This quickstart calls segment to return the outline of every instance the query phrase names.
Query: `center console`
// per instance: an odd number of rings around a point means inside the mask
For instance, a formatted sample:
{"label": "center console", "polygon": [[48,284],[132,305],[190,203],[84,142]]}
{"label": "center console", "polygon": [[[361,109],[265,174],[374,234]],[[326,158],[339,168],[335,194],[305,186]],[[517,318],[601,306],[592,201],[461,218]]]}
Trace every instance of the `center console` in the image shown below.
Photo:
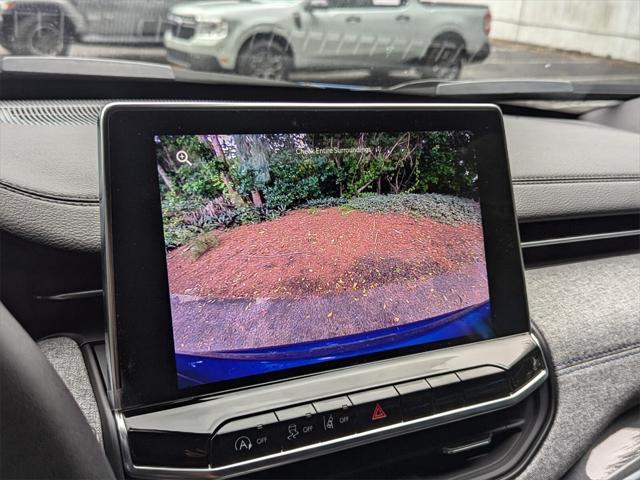
{"label": "center console", "polygon": [[[541,434],[549,405],[532,414],[531,403],[540,401],[549,373],[540,340],[530,330],[519,242],[500,110],[490,105],[354,104],[120,103],[108,105],[101,116],[101,195],[107,324],[108,391],[126,474],[141,478],[215,478],[269,472],[318,459],[444,428],[466,434],[440,445],[437,454],[449,458],[491,459],[491,447],[515,465]],[[499,426],[498,410],[523,419]],[[496,468],[473,477],[496,477]]]}
{"label": "center console", "polygon": [[[382,365],[362,367],[349,372],[325,374],[306,381],[287,382],[265,386],[175,408],[131,417],[117,416],[120,431],[128,446],[124,453],[125,462],[133,476],[149,477],[162,472],[177,475],[185,468],[206,476],[222,477],[304,459],[455,421],[511,406],[524,399],[543,383],[547,376],[541,352],[533,337],[525,334],[491,342],[487,345],[472,345],[454,348],[452,352],[436,352]],[[471,450],[484,445],[472,443],[450,447]],[[482,442],[492,441],[485,437]],[[450,454],[460,453],[453,449]]]}

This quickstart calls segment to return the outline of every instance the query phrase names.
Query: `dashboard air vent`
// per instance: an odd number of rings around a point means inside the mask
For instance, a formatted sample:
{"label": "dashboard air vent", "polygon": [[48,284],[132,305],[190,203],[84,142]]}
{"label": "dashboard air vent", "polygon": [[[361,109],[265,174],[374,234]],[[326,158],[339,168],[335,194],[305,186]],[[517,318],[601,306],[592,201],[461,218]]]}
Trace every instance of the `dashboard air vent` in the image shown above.
{"label": "dashboard air vent", "polygon": [[64,125],[68,126],[85,125],[96,125],[101,109],[107,102],[97,100],[93,101],[30,101],[26,102],[16,101],[8,101],[0,102],[0,124],[27,125]]}

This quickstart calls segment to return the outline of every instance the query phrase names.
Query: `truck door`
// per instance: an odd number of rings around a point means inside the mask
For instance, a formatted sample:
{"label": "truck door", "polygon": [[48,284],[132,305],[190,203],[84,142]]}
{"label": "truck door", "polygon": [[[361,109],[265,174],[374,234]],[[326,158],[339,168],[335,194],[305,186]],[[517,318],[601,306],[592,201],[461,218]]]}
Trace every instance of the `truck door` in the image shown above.
{"label": "truck door", "polygon": [[316,5],[325,4],[322,8],[313,8],[307,17],[307,25],[304,54],[311,63],[360,67],[384,66],[400,62],[406,53],[415,31],[415,23],[407,0],[327,0],[321,3],[311,2]]}
{"label": "truck door", "polygon": [[419,23],[412,0],[371,0],[366,12],[362,17],[362,28],[365,33],[366,42],[361,46],[366,49],[370,60],[370,66],[376,66],[381,68],[397,66],[407,62],[411,58],[420,50],[416,36]]}
{"label": "truck door", "polygon": [[369,36],[364,29],[364,19],[371,4],[371,0],[317,0],[310,2],[314,7],[305,17],[304,39],[302,43],[302,52],[300,60],[309,66],[322,68],[368,66],[370,62],[368,51],[366,44]]}

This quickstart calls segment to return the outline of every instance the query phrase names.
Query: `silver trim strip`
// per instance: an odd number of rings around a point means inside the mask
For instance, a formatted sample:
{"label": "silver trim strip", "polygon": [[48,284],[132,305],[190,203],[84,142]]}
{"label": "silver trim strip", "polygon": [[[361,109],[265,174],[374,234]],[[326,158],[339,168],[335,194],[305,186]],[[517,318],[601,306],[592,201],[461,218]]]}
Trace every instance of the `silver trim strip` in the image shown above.
{"label": "silver trim strip", "polygon": [[563,237],[546,239],[534,241],[522,242],[521,244],[522,248],[532,248],[544,246],[573,243],[574,243],[615,238],[620,238],[632,236],[640,236],[640,229],[633,230],[629,230],[613,232],[608,232],[596,234],[579,235],[575,236]]}
{"label": "silver trim strip", "polygon": [[445,412],[384,427],[286,451],[247,461],[221,467],[201,469],[188,469],[140,466],[134,466],[128,444],[126,423],[123,414],[119,412],[114,413],[126,472],[133,477],[169,479],[179,478],[192,479],[222,479],[266,469],[362,445],[450,422],[509,407],[521,401],[544,383],[548,376],[546,368],[519,390],[505,397]]}
{"label": "silver trim strip", "polygon": [[91,290],[68,292],[50,295],[39,295],[35,296],[36,300],[47,301],[72,301],[82,299],[98,297],[102,297],[104,291],[100,289],[95,290]]}
{"label": "silver trim strip", "polygon": [[444,447],[442,452],[448,455],[454,455],[476,449],[481,447],[490,445],[492,441],[492,434],[489,434],[486,438],[467,444],[456,447]]}
{"label": "silver trim strip", "polygon": [[100,155],[99,168],[99,193],[101,229],[101,244],[103,265],[103,299],[106,313],[105,330],[105,344],[107,356],[108,377],[107,382],[107,394],[114,410],[120,410],[120,390],[121,386],[117,348],[117,334],[115,300],[115,291],[113,267],[112,229],[111,220],[110,191],[107,172],[106,157],[107,134],[106,122],[104,121],[105,107],[101,111],[98,125],[99,133],[99,151]]}

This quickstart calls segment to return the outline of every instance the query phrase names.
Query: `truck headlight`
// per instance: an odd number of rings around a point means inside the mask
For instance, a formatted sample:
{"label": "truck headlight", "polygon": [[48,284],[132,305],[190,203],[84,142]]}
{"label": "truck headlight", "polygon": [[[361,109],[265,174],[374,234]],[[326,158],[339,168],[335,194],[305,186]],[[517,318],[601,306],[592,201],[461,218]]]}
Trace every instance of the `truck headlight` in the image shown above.
{"label": "truck headlight", "polygon": [[0,1],[0,12],[7,12],[14,9],[16,5],[14,1]]}
{"label": "truck headlight", "polygon": [[197,19],[197,35],[202,38],[203,37],[212,40],[219,40],[224,38],[228,35],[229,29],[228,23],[222,20],[205,18],[206,19]]}

